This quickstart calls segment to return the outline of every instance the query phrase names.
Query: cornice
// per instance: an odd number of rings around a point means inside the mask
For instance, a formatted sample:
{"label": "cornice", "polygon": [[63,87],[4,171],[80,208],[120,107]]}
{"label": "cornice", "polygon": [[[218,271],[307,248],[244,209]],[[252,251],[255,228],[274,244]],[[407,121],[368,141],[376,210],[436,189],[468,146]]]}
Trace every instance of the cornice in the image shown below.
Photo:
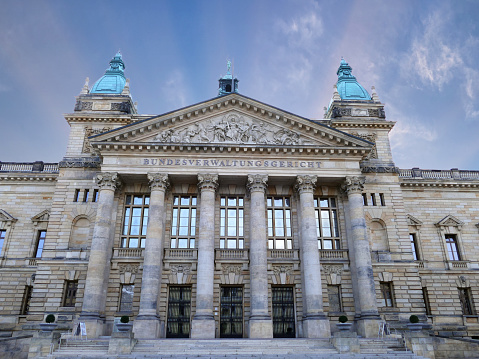
{"label": "cornice", "polygon": [[75,122],[100,122],[115,123],[128,124],[134,121],[133,116],[129,115],[99,114],[64,114],[65,119],[68,123]]}
{"label": "cornice", "polygon": [[30,182],[34,181],[41,182],[53,182],[57,180],[58,174],[59,173],[37,174],[22,174],[22,175],[11,173],[13,174],[0,174],[0,181],[11,182],[17,181],[18,182]]}
{"label": "cornice", "polygon": [[423,179],[417,180],[408,180],[400,179],[400,185],[403,187],[412,187],[435,188],[453,188],[470,189],[474,189],[479,188],[479,181],[475,183],[473,182],[469,182],[465,183],[461,182],[448,182],[436,181],[432,180],[428,181]]}
{"label": "cornice", "polygon": [[347,120],[337,121],[333,119],[331,122],[331,127],[338,128],[377,128],[392,129],[396,122],[394,121],[380,121],[358,120]]}

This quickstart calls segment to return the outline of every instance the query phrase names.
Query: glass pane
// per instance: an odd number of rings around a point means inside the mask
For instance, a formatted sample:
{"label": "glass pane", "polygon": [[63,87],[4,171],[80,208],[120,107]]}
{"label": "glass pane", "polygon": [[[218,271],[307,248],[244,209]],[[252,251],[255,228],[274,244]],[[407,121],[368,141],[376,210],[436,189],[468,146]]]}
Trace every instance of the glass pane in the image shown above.
{"label": "glass pane", "polygon": [[139,225],[135,226],[132,225],[130,231],[130,235],[139,235],[140,230],[139,232],[140,227]]}
{"label": "glass pane", "polygon": [[326,198],[321,198],[320,201],[320,207],[328,207],[328,199]]}
{"label": "glass pane", "polygon": [[178,241],[178,248],[188,248],[188,239],[186,238],[179,238]]}
{"label": "glass pane", "polygon": [[285,205],[284,203],[285,207],[290,207],[290,198],[286,198],[284,199]]}
{"label": "glass pane", "polygon": [[236,206],[237,200],[235,197],[228,197],[228,206]]}
{"label": "glass pane", "polygon": [[243,239],[239,239],[238,243],[238,247],[239,249],[243,249],[244,247],[244,241]]}
{"label": "glass pane", "polygon": [[239,202],[238,205],[242,207],[244,205],[244,201],[243,198],[239,198],[238,201]]}
{"label": "glass pane", "polygon": [[195,238],[190,238],[190,248],[195,248]]}
{"label": "glass pane", "polygon": [[228,248],[231,249],[236,249],[236,240],[234,239],[228,239]]}
{"label": "glass pane", "polygon": [[145,205],[149,205],[150,198],[147,194],[145,197],[144,203],[145,201]]}
{"label": "glass pane", "polygon": [[197,198],[194,196],[195,197],[191,197],[191,205],[196,206],[197,202]]}
{"label": "glass pane", "polygon": [[141,238],[140,248],[141,246],[141,248],[145,248],[146,240],[146,238]]}
{"label": "glass pane", "polygon": [[123,238],[125,237],[121,238],[121,246],[122,248],[126,248],[127,246],[127,238]]}
{"label": "glass pane", "polygon": [[335,198],[330,198],[330,206],[334,208],[336,207],[336,202]]}
{"label": "glass pane", "polygon": [[220,239],[220,249],[224,249],[225,247],[225,239]]}
{"label": "glass pane", "polygon": [[173,205],[175,205],[175,206],[179,204],[179,200],[178,196],[175,196],[173,201]]}
{"label": "glass pane", "polygon": [[276,240],[276,249],[285,249],[284,242],[284,240]]}
{"label": "glass pane", "polygon": [[128,247],[131,248],[137,248],[138,246],[138,238],[132,237],[134,238],[130,237],[129,243]]}
{"label": "glass pane", "polygon": [[176,248],[176,240],[175,238],[171,238],[170,247],[171,248]]}
{"label": "glass pane", "polygon": [[267,206],[272,206],[272,198],[268,197],[267,200]]}
{"label": "glass pane", "polygon": [[133,195],[133,205],[142,205],[143,203],[143,196],[139,196],[135,195],[134,197]]}
{"label": "glass pane", "polygon": [[181,201],[180,204],[182,205],[186,205],[187,207],[190,203],[190,197],[181,197]]}
{"label": "glass pane", "polygon": [[223,206],[225,206],[226,200],[226,198],[225,197],[221,197],[220,201],[220,205]]}
{"label": "glass pane", "polygon": [[324,248],[325,249],[333,249],[332,244],[332,240],[328,240],[330,239],[327,240],[323,240]]}
{"label": "glass pane", "polygon": [[277,207],[282,207],[283,203],[283,199],[281,198],[274,198],[274,206]]}
{"label": "glass pane", "polygon": [[270,249],[274,249],[274,243],[273,239],[269,239],[268,242],[268,248]]}
{"label": "glass pane", "polygon": [[292,241],[293,240],[289,239],[287,241],[287,249],[292,249]]}
{"label": "glass pane", "polygon": [[126,198],[125,204],[128,205],[132,204],[131,203],[131,195],[127,195]]}
{"label": "glass pane", "polygon": [[333,236],[338,237],[339,237],[339,232],[338,223],[337,214],[336,210],[333,210],[332,212],[333,230],[334,231]]}

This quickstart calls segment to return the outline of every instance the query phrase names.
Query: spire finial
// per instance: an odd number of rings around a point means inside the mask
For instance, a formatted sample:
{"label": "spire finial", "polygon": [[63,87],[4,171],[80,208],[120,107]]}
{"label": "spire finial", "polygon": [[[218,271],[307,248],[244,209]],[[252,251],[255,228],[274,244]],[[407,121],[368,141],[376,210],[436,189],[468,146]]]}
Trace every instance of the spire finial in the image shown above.
{"label": "spire finial", "polygon": [[82,89],[80,94],[88,94],[89,92],[89,77],[86,77],[85,83]]}

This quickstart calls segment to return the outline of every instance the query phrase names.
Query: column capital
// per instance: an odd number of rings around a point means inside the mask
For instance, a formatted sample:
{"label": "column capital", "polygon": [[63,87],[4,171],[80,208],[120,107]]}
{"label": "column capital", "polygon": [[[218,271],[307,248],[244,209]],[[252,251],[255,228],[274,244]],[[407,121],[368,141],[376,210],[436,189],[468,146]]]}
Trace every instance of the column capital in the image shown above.
{"label": "column capital", "polygon": [[99,185],[100,189],[109,189],[114,191],[117,189],[121,188],[121,182],[118,176],[118,173],[114,172],[102,172],[96,175],[95,180],[98,185]]}
{"label": "column capital", "polygon": [[267,185],[268,175],[256,174],[252,175],[248,175],[247,180],[247,187],[250,192],[252,192],[259,191],[264,193],[267,187]]}
{"label": "column capital", "polygon": [[147,175],[149,182],[150,190],[159,189],[167,190],[170,184],[169,181],[168,174],[164,173],[157,173],[149,172]]}
{"label": "column capital", "polygon": [[219,184],[218,181],[218,175],[216,174],[205,173],[201,173],[197,175],[198,181],[198,187],[201,191],[209,189],[209,190],[216,191],[217,188]]}
{"label": "column capital", "polygon": [[348,195],[355,193],[361,193],[363,190],[365,181],[365,177],[361,176],[347,176],[344,183],[342,186],[342,190]]}
{"label": "column capital", "polygon": [[316,185],[317,180],[317,176],[313,175],[298,175],[296,179],[295,187],[296,189],[300,194],[304,192],[308,192],[312,193],[313,192]]}

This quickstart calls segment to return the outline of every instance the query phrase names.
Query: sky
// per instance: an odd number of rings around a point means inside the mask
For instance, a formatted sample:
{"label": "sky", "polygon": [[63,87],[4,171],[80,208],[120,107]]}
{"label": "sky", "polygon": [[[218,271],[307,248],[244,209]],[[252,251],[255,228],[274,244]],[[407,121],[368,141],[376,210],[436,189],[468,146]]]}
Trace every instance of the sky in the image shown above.
{"label": "sky", "polygon": [[91,87],[104,73],[111,58],[120,50],[124,60],[133,100],[138,102],[138,112],[144,114],[161,114],[217,96],[218,80],[226,71],[226,61],[231,58],[241,94],[310,119],[322,119],[331,98],[337,77],[336,72],[342,56],[350,64],[359,83],[369,91],[373,85],[385,107],[387,120],[397,122],[390,134],[394,162],[399,168],[448,169],[453,168],[479,170],[479,0],[372,0],[314,1],[310,0],[166,1],[123,1],[1,0],[0,18],[0,162],[59,162],[65,153],[70,128],[62,115],[73,112],[75,99],[89,76]]}

